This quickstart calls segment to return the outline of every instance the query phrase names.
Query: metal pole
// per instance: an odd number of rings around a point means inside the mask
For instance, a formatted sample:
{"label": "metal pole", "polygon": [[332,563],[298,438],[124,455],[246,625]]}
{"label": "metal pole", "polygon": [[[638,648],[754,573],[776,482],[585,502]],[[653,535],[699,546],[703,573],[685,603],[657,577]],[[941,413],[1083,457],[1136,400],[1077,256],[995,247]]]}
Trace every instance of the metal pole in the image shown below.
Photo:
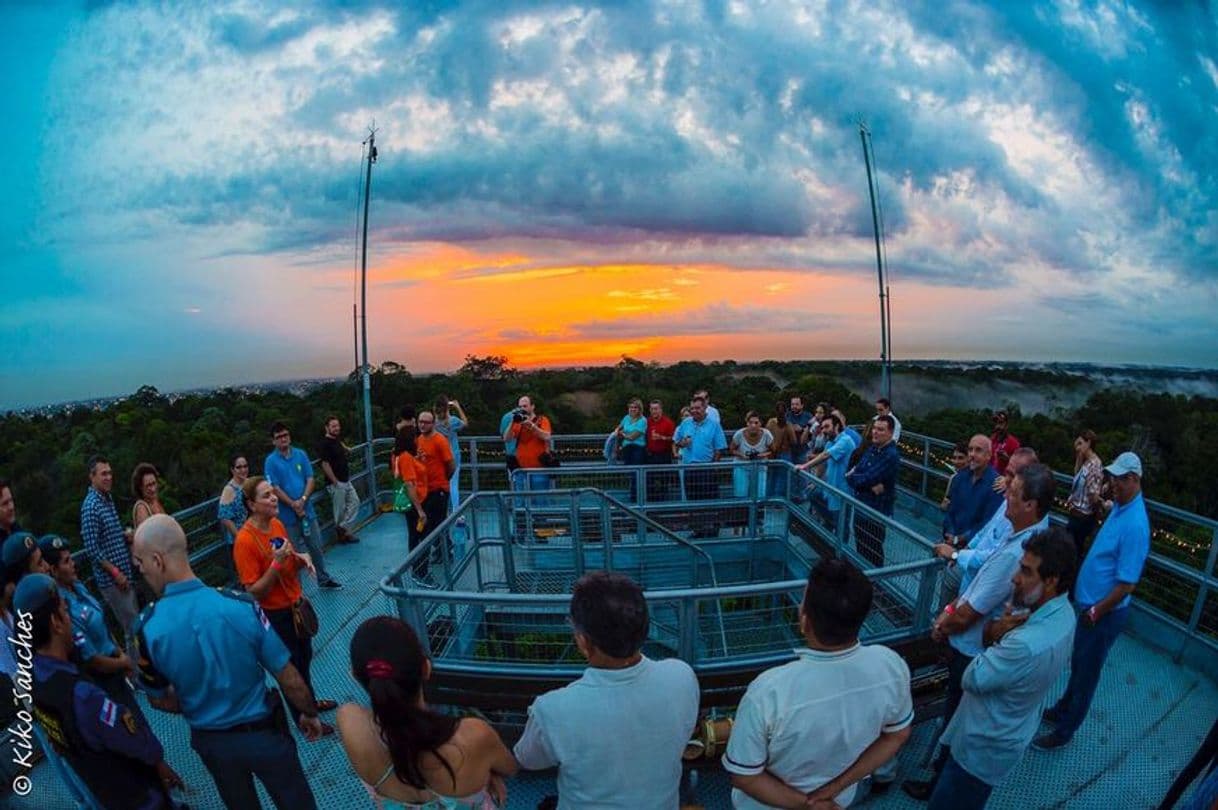
{"label": "metal pole", "polygon": [[875,186],[871,164],[870,133],[865,124],[860,122],[859,129],[865,162],[873,222],[873,233],[876,252],[880,307],[881,343],[881,386],[887,398],[891,399],[891,379],[889,361],[889,327],[887,289],[885,281],[881,247],[880,227]]}
{"label": "metal pole", "polygon": [[375,130],[371,130],[368,140],[367,167],[364,200],[362,248],[360,317],[362,334],[362,379],[365,438],[365,465],[369,475],[369,494],[375,509],[378,496],[373,447],[373,431],[370,392],[370,373],[368,355],[367,314],[367,246],[372,164],[376,161]]}

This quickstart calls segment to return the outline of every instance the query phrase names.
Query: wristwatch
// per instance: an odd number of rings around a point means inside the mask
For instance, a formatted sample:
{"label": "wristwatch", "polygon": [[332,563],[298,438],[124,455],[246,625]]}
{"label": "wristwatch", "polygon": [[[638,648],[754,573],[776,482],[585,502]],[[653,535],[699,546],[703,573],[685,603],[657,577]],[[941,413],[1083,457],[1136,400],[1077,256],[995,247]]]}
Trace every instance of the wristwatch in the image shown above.
{"label": "wristwatch", "polygon": [[953,550],[951,555],[949,559],[952,562],[956,562],[958,558],[959,554],[959,550]]}

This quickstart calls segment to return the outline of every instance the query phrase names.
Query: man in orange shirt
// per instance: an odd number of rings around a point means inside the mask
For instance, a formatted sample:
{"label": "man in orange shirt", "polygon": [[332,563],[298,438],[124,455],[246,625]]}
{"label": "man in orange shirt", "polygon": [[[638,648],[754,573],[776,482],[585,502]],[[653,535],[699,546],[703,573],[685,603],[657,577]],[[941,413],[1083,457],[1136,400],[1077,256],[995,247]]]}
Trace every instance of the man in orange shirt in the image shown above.
{"label": "man in orange shirt", "polygon": [[417,422],[419,434],[416,438],[416,457],[426,470],[427,494],[423,501],[423,507],[426,518],[426,531],[431,532],[440,525],[448,515],[449,501],[449,481],[456,469],[455,461],[448,439],[435,430],[435,414],[429,410],[418,413]]}
{"label": "man in orange shirt", "polygon": [[[551,435],[551,424],[546,416],[536,414],[534,404],[530,396],[524,394],[518,401],[517,409],[513,413],[511,422],[504,433],[504,441],[516,440],[516,456],[521,470],[542,468],[541,456],[549,450]],[[532,489],[546,488],[547,476],[532,475],[530,481]]]}

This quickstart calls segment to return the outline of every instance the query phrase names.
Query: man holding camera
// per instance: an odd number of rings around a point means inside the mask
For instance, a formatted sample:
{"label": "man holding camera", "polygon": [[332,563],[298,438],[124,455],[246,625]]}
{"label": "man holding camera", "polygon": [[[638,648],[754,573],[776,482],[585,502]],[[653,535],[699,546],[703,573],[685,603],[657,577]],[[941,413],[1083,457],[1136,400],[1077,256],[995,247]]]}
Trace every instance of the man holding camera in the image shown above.
{"label": "man holding camera", "polygon": [[[548,418],[535,412],[535,406],[530,396],[524,395],[519,398],[516,409],[511,413],[511,420],[503,434],[505,443],[514,441],[517,466],[520,470],[534,469],[543,467],[542,456],[549,451],[552,427]],[[533,483],[546,480],[541,476],[535,476],[529,480]],[[512,473],[515,480],[516,473]]]}

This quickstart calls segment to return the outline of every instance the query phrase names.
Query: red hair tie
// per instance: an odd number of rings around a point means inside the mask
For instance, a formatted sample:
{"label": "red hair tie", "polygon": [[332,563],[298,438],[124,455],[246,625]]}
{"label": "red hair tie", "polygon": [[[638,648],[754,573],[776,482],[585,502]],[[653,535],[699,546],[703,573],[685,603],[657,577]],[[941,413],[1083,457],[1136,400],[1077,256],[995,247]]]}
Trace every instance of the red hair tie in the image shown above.
{"label": "red hair tie", "polygon": [[370,678],[391,678],[393,675],[393,666],[383,659],[372,659],[365,665],[365,671]]}

